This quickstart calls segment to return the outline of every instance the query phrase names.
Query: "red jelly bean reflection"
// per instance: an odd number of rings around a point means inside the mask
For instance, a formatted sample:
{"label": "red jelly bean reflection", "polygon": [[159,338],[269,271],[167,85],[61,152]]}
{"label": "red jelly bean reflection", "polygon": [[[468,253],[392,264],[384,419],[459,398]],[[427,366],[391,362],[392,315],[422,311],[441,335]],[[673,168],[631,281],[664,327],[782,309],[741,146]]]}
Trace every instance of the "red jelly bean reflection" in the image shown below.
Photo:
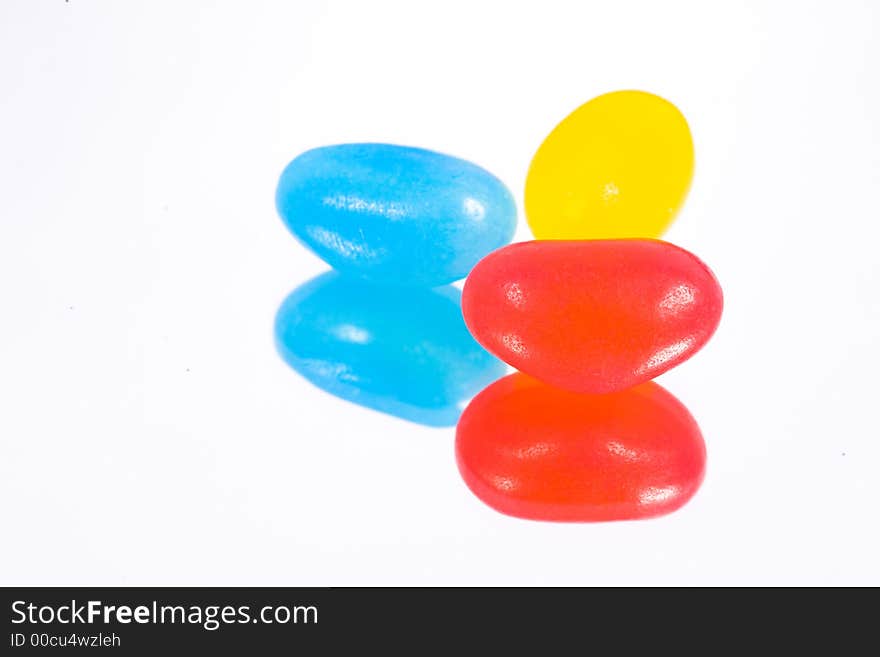
{"label": "red jelly bean reflection", "polygon": [[479,343],[518,370],[556,386],[577,392],[596,393],[619,391],[651,379],[689,358],[707,342],[719,323],[722,310],[722,292],[712,272],[696,256],[672,244],[657,240],[634,239],[582,241],[534,241],[511,245],[491,253],[475,266],[463,287],[462,308],[466,324]]}
{"label": "red jelly bean reflection", "polygon": [[456,457],[463,479],[476,496],[495,510],[513,516],[536,520],[590,522],[648,518],[672,512],[686,503],[697,491],[704,477],[706,450],[699,428],[687,409],[665,389],[651,381],[607,396],[576,393],[555,388],[518,373],[500,379],[474,398],[459,420],[456,438]]}

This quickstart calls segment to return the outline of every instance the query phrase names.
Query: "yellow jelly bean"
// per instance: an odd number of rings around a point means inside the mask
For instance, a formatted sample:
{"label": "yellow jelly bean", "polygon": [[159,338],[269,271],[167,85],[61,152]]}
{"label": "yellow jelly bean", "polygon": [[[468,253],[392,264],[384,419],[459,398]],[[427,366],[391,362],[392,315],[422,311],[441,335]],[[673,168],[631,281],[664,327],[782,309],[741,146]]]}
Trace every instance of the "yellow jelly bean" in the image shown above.
{"label": "yellow jelly bean", "polygon": [[578,108],[557,125],[537,150],[529,168],[525,190],[525,207],[528,223],[538,239],[592,239],[660,236],[670,224],[685,199],[692,178],[694,163],[693,143],[688,125],[683,115],[673,104],[655,95],[639,91],[617,91],[597,97]]}

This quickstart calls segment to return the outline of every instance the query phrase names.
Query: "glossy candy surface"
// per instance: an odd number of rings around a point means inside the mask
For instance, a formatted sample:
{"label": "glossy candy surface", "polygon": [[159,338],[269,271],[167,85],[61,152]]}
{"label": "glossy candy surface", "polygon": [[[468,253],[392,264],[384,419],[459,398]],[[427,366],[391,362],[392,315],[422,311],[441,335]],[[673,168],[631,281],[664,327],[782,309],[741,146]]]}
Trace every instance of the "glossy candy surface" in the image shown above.
{"label": "glossy candy surface", "polygon": [[512,195],[496,177],[472,163],[428,150],[384,144],[345,144],[312,149],[295,158],[282,173],[276,192],[277,210],[292,233],[327,263],[339,271],[380,282],[398,285],[435,286],[463,278],[481,257],[512,240],[516,221],[516,208]]}
{"label": "glossy candy surface", "polygon": [[585,395],[556,389],[517,372],[496,382],[474,398],[461,417],[456,434],[456,459],[465,483],[483,502],[500,512],[522,518],[559,521],[602,521],[646,518],[672,512],[689,500],[698,489],[704,477],[706,450],[699,428],[685,407],[661,386],[651,382],[611,395]]}
{"label": "glossy candy surface", "polygon": [[599,96],[576,109],[555,128],[537,150],[529,168],[525,190],[526,217],[533,233],[539,239],[598,239],[636,237],[650,238],[659,237],[669,225],[686,197],[693,176],[694,156],[692,139],[686,120],[674,105],[655,95],[638,91],[620,91]]}
{"label": "glossy candy surface", "polygon": [[678,247],[660,240],[534,241],[510,245],[487,256],[473,269],[464,286],[462,308],[467,326],[482,345],[515,368],[553,385],[578,392],[603,393],[621,390],[653,378],[689,358],[707,342],[719,323],[723,303],[721,290],[712,272],[697,257]]}
{"label": "glossy candy surface", "polygon": [[504,365],[475,342],[465,327],[460,311],[460,291],[451,285],[429,290],[377,286],[329,271],[292,291],[278,310],[275,321],[275,338],[278,351],[287,363],[313,384],[343,399],[418,423],[433,426],[451,426],[455,424],[465,403],[482,388],[505,373]]}

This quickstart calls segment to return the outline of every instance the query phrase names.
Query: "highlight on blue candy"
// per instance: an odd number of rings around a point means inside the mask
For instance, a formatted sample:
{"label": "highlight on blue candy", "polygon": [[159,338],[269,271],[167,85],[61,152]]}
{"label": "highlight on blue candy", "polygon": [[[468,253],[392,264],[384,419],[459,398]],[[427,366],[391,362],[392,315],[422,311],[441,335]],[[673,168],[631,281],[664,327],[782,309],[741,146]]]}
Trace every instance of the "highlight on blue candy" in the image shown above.
{"label": "highlight on blue candy", "polygon": [[345,400],[420,424],[442,427],[455,425],[467,401],[486,386],[506,373],[506,365],[487,352],[472,338],[462,319],[459,289],[450,285],[430,289],[380,286],[335,272],[327,272],[296,288],[282,303],[276,315],[274,329],[276,346],[281,356],[291,367],[316,386]]}
{"label": "highlight on blue candy", "polygon": [[322,146],[299,155],[284,170],[277,185],[276,204],[279,213],[292,234],[336,270],[379,282],[398,285],[435,286],[462,279],[481,258],[512,240],[516,224],[515,199],[501,181],[484,169],[462,159],[419,148],[373,143]]}

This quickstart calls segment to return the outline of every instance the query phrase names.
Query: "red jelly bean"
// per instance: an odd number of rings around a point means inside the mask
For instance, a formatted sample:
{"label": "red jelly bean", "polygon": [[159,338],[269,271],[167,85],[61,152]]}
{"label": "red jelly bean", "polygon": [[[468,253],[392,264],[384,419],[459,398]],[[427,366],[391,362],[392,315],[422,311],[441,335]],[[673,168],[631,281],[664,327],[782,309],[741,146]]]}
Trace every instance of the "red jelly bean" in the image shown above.
{"label": "red jelly bean", "polygon": [[515,368],[551,384],[578,392],[601,393],[621,390],[654,378],[690,357],[706,343],[719,324],[723,304],[721,290],[712,272],[694,255],[670,243],[657,240],[630,239],[583,241],[534,241],[510,245],[488,255],[474,267],[463,288],[462,309],[468,328],[485,348]]}
{"label": "red jelly bean", "polygon": [[592,395],[564,391],[518,373],[500,379],[475,397],[459,420],[456,438],[456,458],[465,483],[484,502],[499,512],[523,518],[558,521],[603,521],[648,518],[673,511],[689,500],[698,489],[704,477],[706,450],[699,428],[685,407],[668,392],[652,381],[614,394]]}

